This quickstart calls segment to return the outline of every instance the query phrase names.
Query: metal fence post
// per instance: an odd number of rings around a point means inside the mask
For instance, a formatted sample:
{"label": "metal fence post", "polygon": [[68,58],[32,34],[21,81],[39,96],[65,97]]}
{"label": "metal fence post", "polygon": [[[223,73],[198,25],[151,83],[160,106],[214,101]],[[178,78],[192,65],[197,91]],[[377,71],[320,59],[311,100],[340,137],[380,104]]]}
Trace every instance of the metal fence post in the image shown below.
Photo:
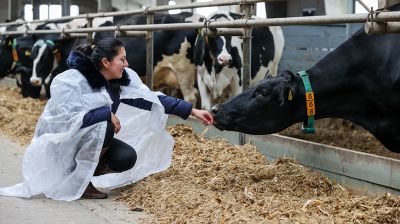
{"label": "metal fence post", "polygon": [[[243,74],[242,85],[243,91],[248,88],[250,87],[251,71],[251,61],[252,35],[252,28],[246,25],[245,25],[244,29],[243,44]],[[249,4],[245,4],[243,5],[244,9],[244,18],[247,22],[250,18],[251,20],[252,13],[252,9],[253,5]],[[242,145],[247,143],[246,134],[240,132],[239,137],[239,141]]]}
{"label": "metal fence post", "polygon": [[[93,43],[93,32],[87,32],[87,38],[88,44],[92,45]],[[88,28],[92,27],[93,23],[93,18],[89,17],[85,18],[87,19],[87,26]]]}
{"label": "metal fence post", "polygon": [[[154,40],[153,36],[155,31],[149,30],[147,32],[146,45],[147,43],[146,50],[146,79],[147,85],[152,91],[153,87],[153,58]],[[146,12],[147,22],[147,24],[153,24],[154,22],[154,13],[152,13]]]}

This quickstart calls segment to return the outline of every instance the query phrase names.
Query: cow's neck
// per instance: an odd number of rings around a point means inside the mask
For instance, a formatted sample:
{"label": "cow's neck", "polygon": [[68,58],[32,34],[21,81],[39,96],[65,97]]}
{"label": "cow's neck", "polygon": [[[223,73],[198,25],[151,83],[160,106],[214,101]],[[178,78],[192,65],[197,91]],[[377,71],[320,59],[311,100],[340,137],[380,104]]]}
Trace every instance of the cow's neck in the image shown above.
{"label": "cow's neck", "polygon": [[[316,113],[315,118],[318,119],[330,117],[346,119],[363,126],[367,128],[371,125],[366,123],[372,120],[366,121],[365,116],[365,111],[367,107],[365,98],[368,94],[367,92],[368,80],[365,73],[359,72],[361,68],[368,69],[368,65],[364,62],[365,58],[358,57],[350,50],[353,43],[351,40],[346,42],[307,71],[310,77],[310,81],[315,95]],[[300,90],[304,92],[304,88]]]}

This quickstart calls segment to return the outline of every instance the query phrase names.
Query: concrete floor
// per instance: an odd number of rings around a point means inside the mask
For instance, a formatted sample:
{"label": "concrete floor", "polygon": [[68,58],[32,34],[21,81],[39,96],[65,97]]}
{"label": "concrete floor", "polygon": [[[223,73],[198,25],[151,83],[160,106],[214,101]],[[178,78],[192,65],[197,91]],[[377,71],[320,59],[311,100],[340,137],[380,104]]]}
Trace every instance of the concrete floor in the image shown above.
{"label": "concrete floor", "polygon": [[[25,199],[0,196],[0,224],[38,224],[55,223],[62,224],[66,223],[71,224],[87,224],[91,223],[102,224],[110,223],[114,224],[123,223],[138,223],[139,219],[147,217],[147,215],[141,212],[132,212],[123,204],[114,200],[120,196],[117,193],[111,192],[109,198],[104,200],[80,200],[69,202],[54,201],[42,197],[38,197],[34,199]],[[24,152],[24,149],[16,143],[1,135],[0,136],[0,186],[7,186],[22,182],[21,163]]]}

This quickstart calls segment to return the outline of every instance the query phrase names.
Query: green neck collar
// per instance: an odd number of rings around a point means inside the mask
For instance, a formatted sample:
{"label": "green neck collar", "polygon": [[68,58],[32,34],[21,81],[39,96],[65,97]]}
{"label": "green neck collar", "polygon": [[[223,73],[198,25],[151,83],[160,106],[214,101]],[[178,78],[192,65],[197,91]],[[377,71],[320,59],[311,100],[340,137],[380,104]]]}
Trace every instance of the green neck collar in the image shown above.
{"label": "green neck collar", "polygon": [[315,108],[314,93],[312,89],[308,74],[304,71],[299,71],[298,73],[300,76],[304,85],[305,89],[306,104],[307,114],[307,119],[308,119],[307,123],[304,123],[302,127],[302,132],[308,134],[313,134],[315,133],[314,122]]}

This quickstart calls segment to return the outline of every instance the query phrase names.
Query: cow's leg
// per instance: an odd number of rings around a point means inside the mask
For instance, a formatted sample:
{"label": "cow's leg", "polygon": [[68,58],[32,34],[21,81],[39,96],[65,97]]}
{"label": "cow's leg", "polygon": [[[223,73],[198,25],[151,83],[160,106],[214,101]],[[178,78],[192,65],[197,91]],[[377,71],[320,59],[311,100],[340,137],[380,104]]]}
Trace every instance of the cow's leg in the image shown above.
{"label": "cow's leg", "polygon": [[164,67],[162,68],[158,68],[154,74],[153,81],[153,89],[155,90],[159,90],[163,92],[167,95],[178,98],[180,98],[179,89],[180,89],[178,81],[176,76],[174,72],[168,67]]}
{"label": "cow's leg", "polygon": [[[199,71],[197,74],[197,81],[200,95],[201,103],[201,109],[208,110],[211,108],[211,94],[209,88],[208,88],[206,83],[207,81],[202,78],[204,77]],[[205,75],[208,76],[210,75]]]}
{"label": "cow's leg", "polygon": [[182,93],[184,100],[190,102],[194,105],[196,105],[199,94],[197,89],[193,86],[195,85],[196,73],[195,67],[186,56],[187,48],[191,46],[186,40],[181,44],[181,48],[178,54],[174,54],[169,56],[163,55],[163,59],[157,63],[154,69],[155,74],[164,70],[168,68],[175,74],[177,81],[179,87]]}
{"label": "cow's leg", "polygon": [[179,85],[185,100],[192,103],[194,105],[196,105],[199,96],[199,92],[198,91],[194,86],[195,85],[196,73],[194,65],[189,63],[186,63],[186,65],[180,66],[176,68],[175,73],[178,80]]}

